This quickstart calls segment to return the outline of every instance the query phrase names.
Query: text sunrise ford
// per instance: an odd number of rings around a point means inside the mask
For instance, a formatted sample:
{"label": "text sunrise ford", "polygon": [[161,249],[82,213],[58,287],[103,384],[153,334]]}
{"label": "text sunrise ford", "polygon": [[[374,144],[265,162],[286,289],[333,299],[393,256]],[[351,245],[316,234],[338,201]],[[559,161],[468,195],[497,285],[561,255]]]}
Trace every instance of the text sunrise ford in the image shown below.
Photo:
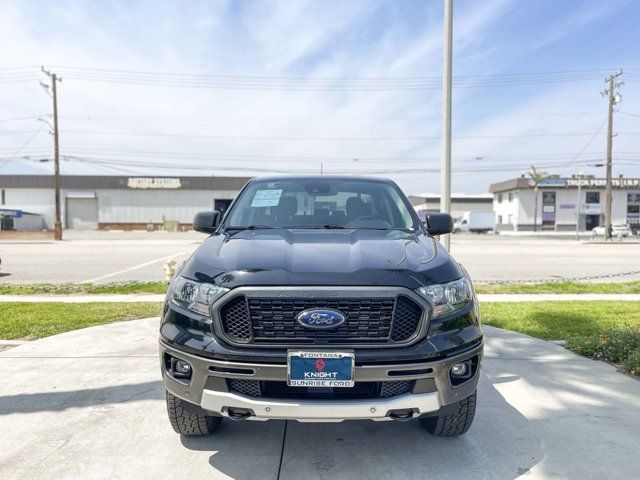
{"label": "text sunrise ford", "polygon": [[391,181],[370,178],[321,176],[252,179],[244,188],[221,220],[217,211],[197,214],[193,228],[211,234],[178,271],[172,281],[163,310],[160,332],[161,363],[169,418],[174,430],[183,435],[211,434],[224,419],[288,419],[302,421],[340,421],[349,419],[408,420],[416,417],[429,433],[445,436],[465,434],[473,421],[483,344],[476,296],[466,270],[449,255],[433,235],[449,233],[453,227],[449,214],[431,214],[423,225],[400,189]]}

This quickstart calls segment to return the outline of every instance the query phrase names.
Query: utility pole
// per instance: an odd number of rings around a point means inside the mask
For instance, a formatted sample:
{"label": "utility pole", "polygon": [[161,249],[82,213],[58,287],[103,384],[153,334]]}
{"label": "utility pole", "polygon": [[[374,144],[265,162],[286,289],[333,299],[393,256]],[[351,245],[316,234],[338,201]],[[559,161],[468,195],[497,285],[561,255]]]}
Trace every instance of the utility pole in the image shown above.
{"label": "utility pole", "polygon": [[614,81],[623,73],[621,69],[618,73],[611,75],[604,80],[608,84],[608,88],[603,91],[602,95],[608,97],[608,118],[607,141],[606,173],[605,202],[605,240],[611,240],[612,208],[612,152],[613,130],[613,119],[614,105],[620,102],[619,88],[625,83]]}
{"label": "utility pole", "polygon": [[55,240],[62,240],[62,234],[60,194],[61,187],[60,174],[59,147],[59,133],[58,122],[57,99],[57,82],[62,81],[56,74],[48,71],[43,67],[40,69],[50,78],[53,103],[53,125],[54,147],[54,179],[55,201],[55,211],[54,234]]}
{"label": "utility pole", "polygon": [[[450,213],[451,179],[451,122],[452,58],[453,0],[444,0],[444,43],[443,66],[443,94],[442,117],[442,148],[441,171],[441,187],[440,210],[443,213]],[[450,251],[450,233],[442,237],[444,248]]]}

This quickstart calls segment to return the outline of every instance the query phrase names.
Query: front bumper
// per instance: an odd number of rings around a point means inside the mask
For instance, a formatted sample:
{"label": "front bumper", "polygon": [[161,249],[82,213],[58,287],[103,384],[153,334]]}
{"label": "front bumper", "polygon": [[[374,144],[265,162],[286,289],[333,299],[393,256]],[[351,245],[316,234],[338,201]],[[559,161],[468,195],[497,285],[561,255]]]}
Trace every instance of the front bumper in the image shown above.
{"label": "front bumper", "polygon": [[[279,419],[293,419],[301,421],[340,421],[350,419],[388,420],[392,418],[395,412],[401,411],[416,416],[437,411],[442,407],[461,400],[472,394],[478,383],[483,344],[479,342],[467,349],[442,358],[422,362],[356,365],[354,376],[355,382],[379,382],[409,380],[416,381],[412,393],[389,398],[374,398],[363,400],[304,400],[256,398],[229,392],[226,379],[231,379],[287,382],[287,363],[256,363],[216,360],[185,352],[160,340],[161,365],[165,387],[172,394],[198,406],[206,412],[228,416],[235,411],[242,410],[248,412],[248,418],[256,420]],[[452,365],[476,357],[476,366],[471,378],[458,385],[453,386],[449,373]],[[192,365],[192,378],[188,381],[174,378],[167,369],[165,360],[167,355],[187,361]]]}
{"label": "front bumper", "polygon": [[204,390],[201,405],[204,410],[219,413],[226,415],[230,408],[250,411],[254,414],[246,418],[259,420],[278,419],[293,419],[303,422],[339,422],[345,420],[367,419],[374,420],[391,420],[390,414],[395,411],[410,411],[416,415],[436,411],[440,406],[436,392],[421,394],[410,394],[388,399],[352,400],[339,401],[331,400],[326,401],[320,400],[289,401],[280,399],[255,399],[231,393]]}

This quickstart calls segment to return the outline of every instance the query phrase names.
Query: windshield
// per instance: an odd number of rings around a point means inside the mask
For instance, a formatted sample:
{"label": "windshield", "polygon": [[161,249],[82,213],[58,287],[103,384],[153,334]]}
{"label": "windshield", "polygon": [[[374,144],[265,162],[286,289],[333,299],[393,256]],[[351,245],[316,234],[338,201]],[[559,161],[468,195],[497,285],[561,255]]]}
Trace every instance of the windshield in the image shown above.
{"label": "windshield", "polygon": [[242,191],[224,223],[224,228],[358,228],[385,229],[404,229],[415,230],[416,226],[414,219],[409,210],[410,206],[401,192],[391,184],[369,180],[345,179],[288,179],[280,181],[255,181]]}

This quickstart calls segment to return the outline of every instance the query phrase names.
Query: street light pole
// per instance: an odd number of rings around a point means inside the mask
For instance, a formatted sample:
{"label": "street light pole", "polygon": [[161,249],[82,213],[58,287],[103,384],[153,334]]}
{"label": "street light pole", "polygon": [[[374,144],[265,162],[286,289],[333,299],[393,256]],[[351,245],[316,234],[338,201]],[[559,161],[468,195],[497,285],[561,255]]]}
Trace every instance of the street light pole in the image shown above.
{"label": "street light pole", "polygon": [[[441,186],[440,209],[441,213],[450,213],[451,209],[450,201],[451,189],[451,101],[452,97],[451,93],[452,85],[452,30],[453,0],[444,0],[444,44],[443,67],[443,93],[442,116],[442,148],[441,171]],[[442,236],[444,248],[450,251],[450,234]]]}

